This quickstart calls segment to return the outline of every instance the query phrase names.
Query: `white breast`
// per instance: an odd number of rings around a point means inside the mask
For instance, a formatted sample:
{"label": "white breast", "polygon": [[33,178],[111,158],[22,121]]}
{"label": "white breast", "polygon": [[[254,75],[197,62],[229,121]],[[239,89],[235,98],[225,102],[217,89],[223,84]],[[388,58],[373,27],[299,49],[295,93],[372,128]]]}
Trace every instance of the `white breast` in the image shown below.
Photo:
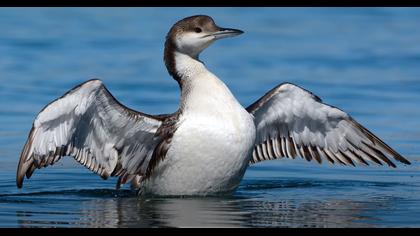
{"label": "white breast", "polygon": [[166,157],[156,168],[154,173],[146,184],[146,191],[164,195],[204,195],[223,192],[231,192],[237,187],[244,174],[250,158],[255,139],[255,127],[252,116],[242,107],[222,81],[207,71],[189,82],[189,93],[184,102],[184,110],[180,118],[179,126],[174,135]]}

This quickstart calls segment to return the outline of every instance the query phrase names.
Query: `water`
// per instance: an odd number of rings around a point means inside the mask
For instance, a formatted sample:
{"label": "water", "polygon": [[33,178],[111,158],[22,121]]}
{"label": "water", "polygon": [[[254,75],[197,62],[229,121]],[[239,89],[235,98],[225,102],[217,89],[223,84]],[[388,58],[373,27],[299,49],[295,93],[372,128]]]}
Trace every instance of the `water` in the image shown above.
{"label": "water", "polygon": [[[420,8],[154,8],[1,8],[0,16],[0,227],[198,227],[420,227],[420,111],[419,107],[420,93]],[[164,36],[174,22],[183,17],[199,13],[211,15],[220,26],[243,29],[246,33],[236,38],[217,42],[202,54],[201,58],[210,70],[222,78],[243,105],[247,106],[279,83],[287,81],[297,84],[317,94],[327,103],[342,108],[397,150],[412,162],[411,166],[399,165],[397,169],[373,166],[356,168],[315,164],[300,160],[282,160],[260,163],[249,168],[239,188],[233,196],[216,198],[150,198],[141,200],[127,187],[115,192],[116,179],[104,181],[67,157],[52,167],[36,171],[20,191],[15,186],[15,173],[19,154],[36,115],[45,105],[79,83],[94,77],[101,78],[112,93],[125,105],[150,114],[174,112],[178,106],[179,96],[178,86],[167,74],[162,61]]]}

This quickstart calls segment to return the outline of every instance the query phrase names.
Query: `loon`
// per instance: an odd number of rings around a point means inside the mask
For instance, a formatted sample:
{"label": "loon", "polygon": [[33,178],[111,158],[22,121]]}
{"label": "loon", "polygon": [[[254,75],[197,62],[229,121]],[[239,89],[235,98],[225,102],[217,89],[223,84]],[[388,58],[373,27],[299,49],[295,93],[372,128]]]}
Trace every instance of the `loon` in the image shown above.
{"label": "loon", "polygon": [[52,165],[65,156],[72,156],[78,162],[104,179],[113,176],[118,177],[117,189],[127,182],[146,193],[158,195],[198,195],[231,194],[236,190],[248,166],[266,160],[300,157],[309,161],[327,161],[332,164],[353,165],[386,164],[391,167],[396,167],[391,159],[407,164],[411,163],[347,114],[336,107],[326,104],[316,95],[292,83],[281,83],[245,109],[220,79],[206,68],[199,56],[202,51],[217,40],[243,34],[242,30],[218,27],[210,16],[196,15],[182,19],[173,25],[166,36],[164,60],[168,72],[179,85],[181,92],[179,109],[171,114],[149,115],[129,108],[118,102],[100,80],[93,79],[77,86],[43,108],[34,121],[20,156],[16,178],[17,187],[22,188],[24,176],[29,179],[35,170]]}

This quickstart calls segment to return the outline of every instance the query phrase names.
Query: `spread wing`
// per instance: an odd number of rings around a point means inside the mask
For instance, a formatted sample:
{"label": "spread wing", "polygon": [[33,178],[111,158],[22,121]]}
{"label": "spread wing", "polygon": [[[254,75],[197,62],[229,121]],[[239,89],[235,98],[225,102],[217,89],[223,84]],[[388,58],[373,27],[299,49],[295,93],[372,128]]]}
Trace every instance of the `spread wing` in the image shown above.
{"label": "spread wing", "polygon": [[309,161],[314,159],[320,163],[324,159],[332,163],[355,166],[355,162],[364,165],[369,165],[369,161],[382,165],[383,162],[394,168],[395,164],[389,159],[392,158],[406,164],[411,163],[403,157],[347,114],[339,109],[323,103],[320,98],[301,88],[289,83],[284,83],[274,88],[246,109],[254,116],[257,130],[256,144],[250,164],[257,162],[285,157],[292,158],[299,156]]}
{"label": "spread wing", "polygon": [[29,178],[36,168],[46,167],[55,163],[63,156],[72,156],[80,163],[105,179],[111,176],[120,176],[119,183],[124,183],[145,173],[155,147],[160,142],[159,137],[155,137],[155,133],[161,124],[163,116],[151,116],[129,109],[118,102],[103,85],[101,81],[94,79],[86,82],[76,87],[48,105],[39,113],[34,122],[26,143],[21,154],[17,171],[16,181],[18,188],[22,187],[24,176]]}

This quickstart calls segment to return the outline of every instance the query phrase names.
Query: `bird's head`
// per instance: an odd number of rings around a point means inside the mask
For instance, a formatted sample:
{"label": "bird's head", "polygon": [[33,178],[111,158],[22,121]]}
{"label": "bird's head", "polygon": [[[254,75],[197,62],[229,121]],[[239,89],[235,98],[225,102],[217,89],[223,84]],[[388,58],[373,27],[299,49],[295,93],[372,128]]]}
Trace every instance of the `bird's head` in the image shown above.
{"label": "bird's head", "polygon": [[213,42],[219,39],[236,36],[241,34],[244,32],[238,29],[224,28],[220,27],[216,25],[214,21],[211,17],[204,15],[195,15],[183,19],[174,24],[170,30],[167,35],[166,42],[166,46],[172,46],[175,50],[179,52],[190,56],[194,58],[198,58],[198,55]]}

